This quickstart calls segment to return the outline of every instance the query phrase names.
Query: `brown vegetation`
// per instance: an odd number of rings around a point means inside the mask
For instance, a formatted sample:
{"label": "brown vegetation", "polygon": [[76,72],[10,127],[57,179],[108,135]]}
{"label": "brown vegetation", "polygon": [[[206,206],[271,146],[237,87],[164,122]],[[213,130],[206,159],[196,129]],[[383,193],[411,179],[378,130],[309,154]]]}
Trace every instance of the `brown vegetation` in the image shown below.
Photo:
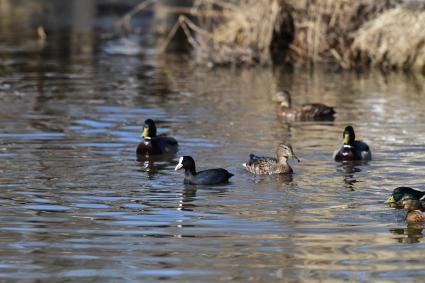
{"label": "brown vegetation", "polygon": [[[258,62],[263,64],[271,62],[271,47],[274,41],[274,35],[277,33],[281,34],[282,23],[286,20],[283,5],[277,0],[240,0],[238,4],[226,1],[213,0],[197,0],[191,13],[197,18],[196,24],[183,15],[180,16],[176,28],[181,27],[186,33],[189,43],[193,45],[197,57],[200,61],[214,64],[239,63],[250,64]],[[172,36],[175,29],[169,34]]]}
{"label": "brown vegetation", "polygon": [[354,33],[354,40],[352,49],[357,55],[358,62],[368,64],[369,62],[384,69],[416,69],[425,73],[425,11],[421,9],[414,9],[407,7],[398,7],[385,12],[375,19],[365,24]]}
{"label": "brown vegetation", "polygon": [[[178,21],[169,33],[162,50],[166,50],[179,27],[183,30],[189,43],[193,46],[195,56],[199,61],[214,64],[252,64],[257,63],[266,64],[273,61],[279,64],[287,61],[298,64],[335,63],[346,69],[372,64],[384,67],[409,69],[414,68],[424,70],[425,62],[425,9],[407,8],[398,2],[402,0],[237,0],[195,0],[192,8],[186,11],[179,10]],[[130,17],[123,18],[128,23]]]}
{"label": "brown vegetation", "polygon": [[291,46],[293,61],[305,64],[312,64],[320,62],[335,62],[339,64],[344,68],[350,68],[353,64],[351,53],[351,46],[353,39],[351,35],[355,31],[364,23],[373,18],[394,5],[394,1],[384,0],[306,0],[302,1],[292,0],[287,0],[294,8],[293,13],[296,27],[295,38]]}

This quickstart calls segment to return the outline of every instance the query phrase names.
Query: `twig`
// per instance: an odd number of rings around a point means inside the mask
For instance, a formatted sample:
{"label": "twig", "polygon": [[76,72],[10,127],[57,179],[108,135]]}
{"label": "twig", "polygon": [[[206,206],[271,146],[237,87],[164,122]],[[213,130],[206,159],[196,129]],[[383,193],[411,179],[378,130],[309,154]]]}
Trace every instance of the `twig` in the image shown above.
{"label": "twig", "polygon": [[132,17],[145,9],[156,2],[156,0],[146,0],[138,5],[125,15],[116,23],[116,30],[119,30],[121,34],[127,33],[129,32],[131,28],[130,23]]}

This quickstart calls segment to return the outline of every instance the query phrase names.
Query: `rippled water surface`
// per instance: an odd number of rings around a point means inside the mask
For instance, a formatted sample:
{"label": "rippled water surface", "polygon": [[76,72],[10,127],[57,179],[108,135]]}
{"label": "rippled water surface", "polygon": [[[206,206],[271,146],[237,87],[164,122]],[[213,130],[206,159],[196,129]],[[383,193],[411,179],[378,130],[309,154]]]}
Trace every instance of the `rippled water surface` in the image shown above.
{"label": "rippled water surface", "polygon": [[[95,28],[87,35],[67,26],[54,28],[54,20],[46,42],[37,41],[31,20],[17,23],[13,13],[3,19],[0,48],[0,279],[48,282],[63,280],[78,282],[168,281],[251,281],[345,280],[362,281],[425,280],[423,226],[407,226],[402,213],[382,204],[393,188],[402,185],[424,188],[423,180],[425,149],[424,78],[399,74],[383,75],[379,73],[336,73],[325,69],[312,72],[262,68],[207,68],[196,66],[186,58],[165,58],[157,53],[149,38],[138,38],[137,44],[117,39],[111,33],[114,18],[108,15],[97,15]],[[195,187],[182,185],[183,173],[173,171],[179,157],[137,161],[135,154],[143,122],[147,117],[156,120],[160,131],[173,135],[180,143],[180,155],[193,155],[199,168],[223,167],[235,174],[228,185]],[[334,122],[304,122],[286,123],[278,118],[271,98],[276,91],[283,88],[291,90],[295,104],[318,101],[335,106],[338,113]],[[282,141],[291,143],[302,163],[292,163],[295,173],[292,177],[255,177],[245,172],[241,166],[251,152],[273,156],[277,144]],[[368,142],[373,152],[373,162],[344,167],[332,161],[332,153],[341,139],[343,128],[348,124],[355,126],[357,137]],[[16,37],[18,27],[25,38]]]}

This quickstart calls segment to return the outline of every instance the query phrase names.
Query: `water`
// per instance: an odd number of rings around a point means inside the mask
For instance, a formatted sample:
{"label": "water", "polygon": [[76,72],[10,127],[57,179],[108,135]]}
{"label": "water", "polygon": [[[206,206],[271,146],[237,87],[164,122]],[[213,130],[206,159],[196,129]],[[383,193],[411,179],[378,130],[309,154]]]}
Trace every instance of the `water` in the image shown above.
{"label": "water", "polygon": [[[31,39],[31,24],[20,23],[26,38],[17,37],[14,29],[1,31],[0,58],[0,230],[0,279],[10,281],[74,282],[177,281],[259,281],[263,282],[316,280],[389,281],[419,281],[425,279],[423,226],[406,226],[403,212],[386,207],[383,202],[395,186],[406,185],[422,189],[425,149],[424,78],[399,74],[383,75],[379,73],[337,73],[323,69],[313,72],[263,68],[232,69],[224,68],[207,69],[180,58],[165,58],[157,54],[149,39],[140,39],[141,49],[115,38],[109,29],[116,18],[101,13],[95,21],[99,25],[94,31],[62,50],[74,30],[65,30],[63,37],[39,44]],[[147,117],[156,120],[160,131],[172,134],[180,143],[180,155],[193,155],[199,168],[223,167],[235,174],[228,185],[196,188],[183,185],[183,173],[173,171],[179,156],[151,161],[137,161],[135,151],[143,122]],[[281,88],[292,90],[294,103],[321,101],[335,106],[338,113],[335,122],[297,122],[288,124],[277,118],[270,98]],[[295,173],[292,177],[255,177],[245,172],[241,166],[251,152],[271,156],[280,141],[290,142],[302,163],[292,163]],[[342,137],[342,130],[348,123],[354,126],[358,137],[368,142],[373,152],[373,162],[344,167],[332,161],[332,154]]]}

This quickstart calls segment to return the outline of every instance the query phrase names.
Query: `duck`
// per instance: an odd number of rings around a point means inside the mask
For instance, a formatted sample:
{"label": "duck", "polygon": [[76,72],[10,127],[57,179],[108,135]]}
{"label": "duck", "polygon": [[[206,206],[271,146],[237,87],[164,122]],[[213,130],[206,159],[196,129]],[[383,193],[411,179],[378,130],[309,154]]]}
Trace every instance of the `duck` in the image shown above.
{"label": "duck", "polygon": [[360,140],[355,140],[355,133],[353,127],[349,125],[350,126],[346,126],[343,132],[343,145],[333,153],[333,159],[338,162],[347,161],[367,161],[371,160],[372,156],[371,151],[368,145],[364,142]]}
{"label": "duck", "polygon": [[280,143],[277,148],[276,153],[276,158],[272,157],[262,157],[250,154],[248,162],[242,164],[245,169],[250,172],[257,175],[287,174],[293,173],[293,169],[291,167],[288,163],[288,158],[291,157],[295,159],[299,162],[301,161],[298,158],[294,153],[291,145],[289,144]]}
{"label": "duck", "polygon": [[164,134],[157,135],[157,129],[155,123],[152,119],[146,119],[144,123],[143,131],[140,137],[144,140],[138,145],[136,152],[138,156],[158,155],[163,154],[174,154],[178,152],[178,144],[177,140]]}
{"label": "duck", "polygon": [[196,172],[195,161],[191,156],[183,156],[179,158],[179,161],[175,168],[175,172],[176,171],[183,168],[185,171],[184,184],[199,185],[212,185],[225,183],[229,182],[229,179],[235,175],[222,168],[207,169],[202,171]]}
{"label": "duck", "polygon": [[335,112],[334,108],[320,103],[307,103],[303,104],[299,107],[295,108],[292,107],[290,91],[284,90],[276,93],[276,94],[273,100],[276,102],[280,103],[278,110],[278,114],[284,118],[290,120],[333,120],[336,112]]}
{"label": "duck", "polygon": [[389,198],[384,203],[392,205],[399,209],[407,209],[406,222],[410,223],[423,222],[425,221],[425,211],[424,213],[425,205],[425,192],[420,191],[413,189],[409,187],[397,187],[393,192]]}

